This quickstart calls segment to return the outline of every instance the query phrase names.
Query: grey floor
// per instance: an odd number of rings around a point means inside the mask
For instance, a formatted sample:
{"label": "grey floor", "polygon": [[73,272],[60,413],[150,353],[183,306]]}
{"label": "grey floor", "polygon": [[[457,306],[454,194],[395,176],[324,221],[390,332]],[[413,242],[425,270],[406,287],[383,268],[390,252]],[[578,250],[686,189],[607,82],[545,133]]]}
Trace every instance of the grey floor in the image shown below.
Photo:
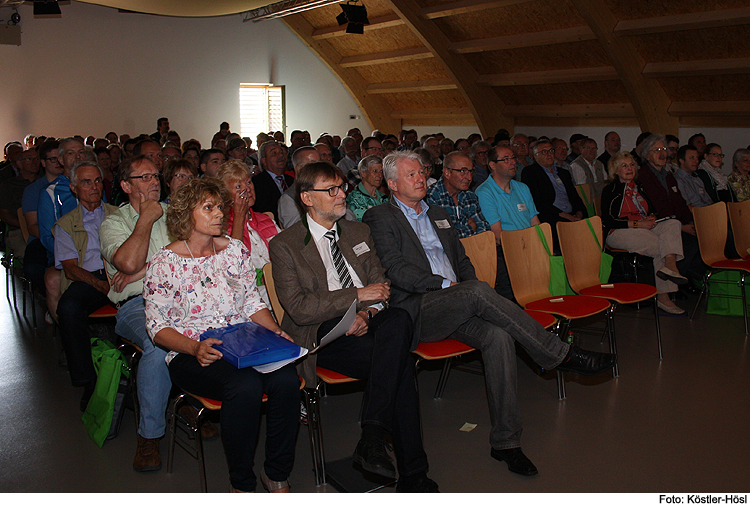
{"label": "grey floor", "polygon": [[[683,317],[662,316],[664,360],[658,360],[651,308],[625,312],[617,318],[621,376],[615,379],[609,374],[594,378],[567,377],[567,399],[559,402],[553,375],[541,376],[520,356],[518,390],[524,423],[523,449],[539,468],[539,475],[529,478],[511,474],[504,464],[489,458],[489,422],[483,377],[453,370],[442,400],[432,400],[440,366],[427,366],[419,375],[424,441],[431,465],[430,474],[444,492],[560,493],[565,492],[742,492],[750,490],[750,356],[741,318],[705,315],[705,305],[693,323]],[[42,318],[42,307],[38,308],[39,325],[37,331],[6,302],[0,302],[0,333],[4,339],[0,381],[0,492],[198,492],[199,484],[196,461],[178,451],[173,472],[134,473],[131,466],[136,443],[133,412],[127,410],[119,436],[98,448],[88,437],[77,411],[81,390],[71,387],[65,368],[58,365],[59,340]],[[350,455],[360,434],[357,422],[361,393],[356,386],[331,390],[322,403],[325,446],[330,461]],[[300,427],[294,471],[290,477],[294,492],[336,492],[331,486],[315,487],[306,429]],[[228,491],[227,469],[220,440],[205,443],[209,492]],[[606,351],[596,335],[581,335],[584,347]],[[469,432],[458,430],[467,422],[478,426]],[[166,442],[162,441],[162,454],[166,462]]]}

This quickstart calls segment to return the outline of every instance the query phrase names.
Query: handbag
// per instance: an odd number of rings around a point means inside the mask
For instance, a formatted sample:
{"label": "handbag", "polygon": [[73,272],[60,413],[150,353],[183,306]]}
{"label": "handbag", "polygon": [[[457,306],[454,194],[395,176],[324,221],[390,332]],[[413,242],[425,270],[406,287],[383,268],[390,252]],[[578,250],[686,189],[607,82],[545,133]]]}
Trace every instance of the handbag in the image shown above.
{"label": "handbag", "polygon": [[596,234],[588,218],[585,219],[599,249],[601,256],[599,272],[599,279],[602,284],[608,284],[612,268],[613,256],[603,251],[602,247]]}
{"label": "handbag", "polygon": [[549,257],[550,267],[550,278],[549,289],[550,295],[554,296],[571,295],[575,294],[569,284],[565,270],[564,261],[561,256],[552,255],[545,238],[544,234],[539,225],[535,225],[536,230],[545,249]]}
{"label": "handbag", "polygon": [[123,376],[127,377],[128,373],[122,353],[110,342],[96,338],[92,338],[92,356],[97,374],[97,378],[94,391],[82,416],[82,420],[92,440],[101,448],[105,440],[109,438],[112,432],[113,423],[117,424],[117,418],[114,414],[118,391]]}
{"label": "handbag", "polygon": [[223,343],[212,346],[223,354],[223,359],[231,363],[236,367],[241,369],[246,367],[262,365],[294,358],[299,356],[301,347],[256,323],[249,321],[206,331],[200,336],[200,341],[210,338],[220,339]]}

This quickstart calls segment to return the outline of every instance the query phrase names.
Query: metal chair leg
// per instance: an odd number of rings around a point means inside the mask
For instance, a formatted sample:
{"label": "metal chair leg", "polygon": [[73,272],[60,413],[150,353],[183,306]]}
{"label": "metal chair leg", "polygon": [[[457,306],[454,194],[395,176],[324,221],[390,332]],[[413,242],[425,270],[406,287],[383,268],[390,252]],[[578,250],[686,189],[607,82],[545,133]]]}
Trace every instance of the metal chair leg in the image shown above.
{"label": "metal chair leg", "polygon": [[745,272],[742,272],[741,277],[741,290],[743,309],[743,313],[745,333],[746,337],[748,334],[748,319],[747,306],[745,284]]}
{"label": "metal chair leg", "polygon": [[[557,333],[559,338],[563,341],[565,341],[565,337],[569,328],[570,321],[566,319],[560,319],[555,327]],[[558,399],[562,400],[566,398],[566,393],[564,375],[561,371],[556,371],[557,384],[558,390]]]}
{"label": "metal chair leg", "polygon": [[[610,351],[613,355],[617,355],[615,327],[614,314],[616,309],[617,303],[611,303],[611,307],[607,313],[607,321],[609,333],[609,337]],[[613,377],[619,377],[619,368],[616,362],[613,368]]]}
{"label": "metal chair leg", "polygon": [[447,380],[450,373],[451,367],[451,357],[445,360],[439,379],[433,399],[436,400],[441,399],[443,391],[447,383]]}
{"label": "metal chair leg", "polygon": [[689,320],[693,320],[704,294],[707,290],[710,279],[715,272],[711,269],[704,278],[704,283],[695,306],[693,312],[689,318]]}
{"label": "metal chair leg", "polygon": [[326,484],[325,461],[322,443],[321,425],[319,413],[319,392],[317,388],[304,388],[304,393],[307,410],[308,432],[314,473],[316,481],[316,486],[320,486]]}
{"label": "metal chair leg", "polygon": [[657,336],[658,347],[659,359],[661,360],[663,359],[662,346],[662,339],[661,335],[660,326],[659,311],[657,303],[658,295],[655,295],[653,304],[654,314]]}

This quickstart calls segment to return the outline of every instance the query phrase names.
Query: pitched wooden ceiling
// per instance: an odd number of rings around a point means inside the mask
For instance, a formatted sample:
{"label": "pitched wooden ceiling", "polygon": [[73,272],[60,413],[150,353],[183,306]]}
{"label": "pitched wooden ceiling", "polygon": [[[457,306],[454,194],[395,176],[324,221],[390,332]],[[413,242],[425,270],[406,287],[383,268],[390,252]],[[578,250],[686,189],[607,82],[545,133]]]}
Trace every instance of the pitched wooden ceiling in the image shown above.
{"label": "pitched wooden ceiling", "polygon": [[[317,55],[344,84],[358,104],[371,127],[393,133],[404,127],[423,125],[478,126],[483,135],[493,135],[500,127],[512,131],[515,126],[637,126],[646,131],[677,133],[678,127],[750,127],[750,0],[661,0],[364,0],[370,21],[363,35],[348,34],[335,22],[341,7],[331,5],[280,19]],[[138,0],[138,4],[159,4],[160,14],[180,15],[179,11],[163,12],[168,4],[216,9],[217,4],[238,12],[270,2],[255,0],[212,2],[196,0]],[[122,8],[120,0],[84,0]]]}
{"label": "pitched wooden ceiling", "polygon": [[365,27],[365,35],[348,35],[335,21],[339,6],[328,6],[282,19],[345,84],[373,128],[391,132],[404,126],[431,125],[476,125],[484,135],[492,135],[501,127],[512,131],[515,125],[545,126],[635,126],[652,131],[677,133],[679,126],[750,127],[750,0],[717,0],[710,3],[691,0],[491,0],[364,0],[371,24]]}

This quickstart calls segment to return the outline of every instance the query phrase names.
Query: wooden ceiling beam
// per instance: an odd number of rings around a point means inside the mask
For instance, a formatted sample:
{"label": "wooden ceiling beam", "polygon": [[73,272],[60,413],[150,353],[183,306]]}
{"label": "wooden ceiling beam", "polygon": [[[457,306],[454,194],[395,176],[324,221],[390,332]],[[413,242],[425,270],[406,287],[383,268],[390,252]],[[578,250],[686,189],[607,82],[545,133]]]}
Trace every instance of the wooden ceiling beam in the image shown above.
{"label": "wooden ceiling beam", "polygon": [[728,59],[718,59],[675,62],[651,63],[646,64],[643,71],[644,76],[650,78],[677,77],[713,75],[742,74],[750,73],[750,58],[730,58]]}
{"label": "wooden ceiling beam", "polygon": [[416,47],[378,53],[374,53],[363,55],[358,55],[343,57],[339,62],[340,66],[346,68],[374,65],[393,62],[407,61],[421,59],[432,58],[434,54],[426,47]]}
{"label": "wooden ceiling beam", "polygon": [[[457,87],[462,96],[482,135],[493,135],[499,128],[504,128],[513,133],[514,121],[502,114],[504,104],[491,87],[476,84],[478,73],[464,56],[453,53],[448,49],[452,41],[439,29],[435,22],[420,15],[422,8],[415,0],[387,0],[391,8],[407,25],[431,52],[443,67],[445,72]],[[466,8],[469,3],[476,5],[480,2],[461,2]],[[492,2],[497,5],[502,2]]]}
{"label": "wooden ceiling beam", "polygon": [[750,117],[750,101],[700,101],[696,102],[672,102],[669,109],[670,114],[674,116],[685,117],[710,116],[711,117]]}
{"label": "wooden ceiling beam", "polygon": [[615,27],[614,32],[620,36],[631,36],[675,31],[703,29],[739,25],[750,24],[750,8],[728,9],[650,18],[619,21]]}
{"label": "wooden ceiling beam", "polygon": [[[403,22],[394,12],[380,17],[371,18],[369,24],[364,26],[365,31],[369,31],[374,30],[403,25]],[[338,25],[317,29],[312,33],[312,38],[316,40],[336,37],[346,35],[346,25],[338,26]]]}
{"label": "wooden ceiling beam", "polygon": [[535,85],[569,83],[589,81],[603,81],[620,80],[615,67],[607,66],[598,67],[558,70],[538,71],[515,73],[508,73],[481,75],[477,78],[477,83],[482,85],[501,86]]}
{"label": "wooden ceiling beam", "polygon": [[717,116],[692,116],[688,117],[680,117],[680,127],[699,128],[746,128],[750,127],[750,118],[746,117],[733,117],[729,116],[725,117]]}
{"label": "wooden ceiling beam", "polygon": [[612,65],[616,70],[628,95],[641,129],[653,132],[677,134],[679,127],[679,120],[667,113],[671,101],[657,80],[644,77],[642,72],[646,64],[636,47],[628,38],[617,35],[614,31],[618,21],[606,3],[599,0],[571,0],[581,16],[596,35],[599,42],[609,58]]}
{"label": "wooden ceiling beam", "polygon": [[523,117],[550,118],[634,118],[635,113],[631,104],[625,103],[623,104],[588,104],[544,105],[516,105],[514,106],[506,105],[504,112],[506,115],[518,118]]}
{"label": "wooden ceiling beam", "polygon": [[449,50],[456,53],[472,53],[549,45],[591,40],[595,40],[596,36],[588,26],[581,26],[556,30],[544,31],[465,41],[453,43],[449,46]]}
{"label": "wooden ceiling beam", "polygon": [[400,110],[396,109],[391,112],[390,116],[395,119],[404,119],[429,117],[430,118],[441,118],[464,115],[471,115],[471,110],[467,107],[457,107],[453,108],[428,108],[406,109]]}
{"label": "wooden ceiling beam", "polygon": [[433,19],[458,15],[481,10],[495,8],[500,8],[512,5],[529,2],[534,0],[463,0],[455,2],[431,7],[422,8],[418,11],[418,15],[425,19]]}
{"label": "wooden ceiling beam", "polygon": [[367,85],[366,92],[370,94],[401,93],[402,92],[420,92],[457,89],[455,83],[449,79],[444,78],[442,79],[422,80],[414,81],[392,82],[372,84]]}
{"label": "wooden ceiling beam", "polygon": [[[563,118],[547,117],[517,117],[516,124],[523,127],[567,127],[571,128],[592,127],[603,127],[602,134],[614,127],[638,127],[638,121],[635,117],[627,118],[601,118],[567,117]],[[600,140],[598,145],[603,146]],[[567,138],[567,135],[559,137]]]}
{"label": "wooden ceiling beam", "polygon": [[401,128],[401,121],[389,117],[393,109],[381,96],[368,94],[366,90],[367,83],[356,69],[342,67],[339,63],[342,57],[327,40],[313,40],[312,35],[315,28],[300,14],[280,18],[300,39],[331,71],[345,87],[357,104],[371,128],[380,130],[385,133],[391,133],[396,134]]}

